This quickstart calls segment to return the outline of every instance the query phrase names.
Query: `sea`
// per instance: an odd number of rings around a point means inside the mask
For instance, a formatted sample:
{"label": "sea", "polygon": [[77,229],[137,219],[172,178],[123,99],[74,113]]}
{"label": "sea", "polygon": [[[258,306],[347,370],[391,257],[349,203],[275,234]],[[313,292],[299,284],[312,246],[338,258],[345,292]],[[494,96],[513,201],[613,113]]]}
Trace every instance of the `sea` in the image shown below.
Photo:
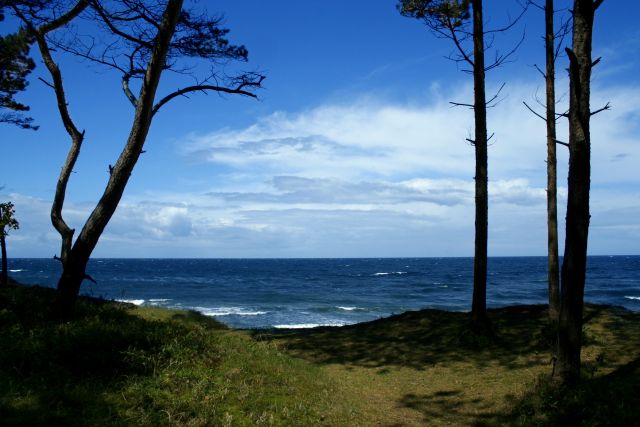
{"label": "sea", "polygon": [[[84,281],[81,294],[127,302],[138,305],[195,310],[235,328],[306,328],[320,326],[339,326],[364,322],[408,311],[428,308],[455,311],[470,311],[473,277],[473,258],[351,258],[347,259],[91,259],[86,270],[98,283]],[[547,302],[547,257],[496,257],[488,259],[487,307],[498,307],[517,304],[543,304]],[[640,311],[640,256],[590,256],[588,262],[585,301],[592,303],[615,305],[634,311]],[[9,259],[10,275],[19,282],[55,288],[61,269],[60,263],[52,259]]]}

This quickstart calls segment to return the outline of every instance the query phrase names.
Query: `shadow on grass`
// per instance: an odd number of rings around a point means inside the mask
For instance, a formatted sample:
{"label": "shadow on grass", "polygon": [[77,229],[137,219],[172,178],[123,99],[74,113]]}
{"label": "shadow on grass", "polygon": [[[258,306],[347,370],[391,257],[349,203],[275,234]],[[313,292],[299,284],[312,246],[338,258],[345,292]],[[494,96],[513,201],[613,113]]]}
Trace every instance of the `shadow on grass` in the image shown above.
{"label": "shadow on grass", "polygon": [[640,356],[608,374],[584,380],[574,388],[559,387],[551,383],[548,378],[540,379],[536,385],[526,396],[515,402],[513,411],[500,419],[501,425],[520,426],[605,426],[640,426]]}
{"label": "shadow on grass", "polygon": [[495,424],[498,415],[487,411],[486,403],[481,399],[466,399],[461,391],[450,391],[440,391],[428,394],[407,394],[398,402],[403,406],[422,413],[425,425],[429,425],[435,419],[448,423],[460,425],[488,426]]}
{"label": "shadow on grass", "polygon": [[328,327],[305,330],[290,330],[254,331],[253,335],[258,339],[272,340],[281,343],[290,353],[316,363],[328,363],[348,364],[366,367],[382,367],[399,366],[424,369],[436,364],[457,361],[468,361],[479,367],[497,363],[512,368],[518,368],[541,362],[520,355],[541,354],[541,360],[548,359],[549,344],[544,332],[546,321],[546,307],[541,306],[518,306],[489,310],[492,328],[489,333],[479,334],[472,331],[467,313],[426,310],[406,313],[366,323],[341,327]]}
{"label": "shadow on grass", "polygon": [[171,323],[143,319],[132,314],[133,305],[81,298],[78,302],[74,319],[63,323],[53,320],[51,309],[54,293],[52,289],[33,287],[13,287],[0,290],[0,340],[2,347],[0,354],[0,420],[2,425],[44,426],[61,425],[86,425],[87,421],[104,425],[126,425],[112,398],[129,383],[153,376],[158,369],[180,355],[172,353],[171,343],[180,341],[183,349],[186,340],[197,351],[199,337],[189,334],[188,322],[197,323],[208,328],[215,327],[205,317],[190,313],[176,314],[177,318]]}

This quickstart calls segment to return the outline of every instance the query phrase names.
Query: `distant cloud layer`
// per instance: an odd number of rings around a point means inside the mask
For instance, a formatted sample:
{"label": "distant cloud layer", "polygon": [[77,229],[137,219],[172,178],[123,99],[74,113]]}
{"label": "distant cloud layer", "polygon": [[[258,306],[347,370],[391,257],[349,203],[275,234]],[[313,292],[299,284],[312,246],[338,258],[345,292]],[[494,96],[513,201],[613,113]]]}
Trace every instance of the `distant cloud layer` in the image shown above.
{"label": "distant cloud layer", "polygon": [[[259,118],[247,128],[217,130],[208,134],[185,137],[180,149],[185,161],[209,164],[217,171],[216,183],[188,193],[127,194],[97,248],[96,256],[273,257],[320,256],[471,256],[473,247],[474,149],[465,139],[471,138],[473,127],[471,110],[449,106],[448,99],[463,100],[471,98],[471,88],[467,86],[443,95],[436,91],[421,105],[401,105],[366,96],[345,104],[323,105],[302,112],[280,112]],[[546,152],[544,123],[522,107],[522,100],[531,101],[536,85],[511,83],[506,98],[489,112],[489,127],[494,134],[489,151],[490,203],[490,255],[543,255],[546,250]],[[598,87],[594,86],[593,109],[610,100],[613,109],[593,117],[592,227],[590,250],[594,253],[640,253],[640,138],[640,87]],[[59,240],[48,221],[49,202],[17,194],[1,194],[14,201],[25,226],[10,237],[13,256],[50,256],[58,250]],[[560,221],[566,195],[567,151],[559,145]],[[92,206],[69,202],[65,212],[73,226],[79,227]],[[41,242],[34,254],[33,241]]]}

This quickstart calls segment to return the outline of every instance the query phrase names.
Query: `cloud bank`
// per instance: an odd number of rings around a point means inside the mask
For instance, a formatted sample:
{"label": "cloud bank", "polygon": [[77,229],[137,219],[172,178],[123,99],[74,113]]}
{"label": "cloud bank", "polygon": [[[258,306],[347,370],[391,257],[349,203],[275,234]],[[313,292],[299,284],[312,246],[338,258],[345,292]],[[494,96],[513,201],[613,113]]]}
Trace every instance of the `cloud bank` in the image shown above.
{"label": "cloud bank", "polygon": [[[181,194],[156,192],[144,195],[127,193],[98,247],[95,256],[272,257],[471,256],[473,252],[474,150],[466,140],[474,130],[471,110],[451,107],[447,100],[470,100],[472,91],[468,86],[450,90],[445,94],[435,88],[423,103],[401,104],[366,96],[346,103],[322,105],[300,112],[278,112],[262,117],[246,128],[221,129],[205,134],[185,136],[179,143],[180,161],[209,165],[212,181],[199,190]],[[542,255],[546,252],[546,148],[544,123],[525,109],[521,100],[530,100],[538,87],[526,83],[510,85],[507,97],[489,112],[489,127],[494,134],[489,151],[490,205],[489,256]],[[592,220],[591,253],[640,253],[640,200],[638,162],[640,157],[639,126],[640,87],[593,87],[593,109],[609,100],[614,108],[593,118]],[[58,250],[58,239],[48,222],[49,202],[18,194],[1,195],[14,201],[24,227],[10,238],[15,256],[50,256]],[[560,221],[564,216],[567,152],[559,146]],[[65,211],[69,221],[80,227],[91,206],[69,201]],[[560,135],[567,130],[561,123]]]}

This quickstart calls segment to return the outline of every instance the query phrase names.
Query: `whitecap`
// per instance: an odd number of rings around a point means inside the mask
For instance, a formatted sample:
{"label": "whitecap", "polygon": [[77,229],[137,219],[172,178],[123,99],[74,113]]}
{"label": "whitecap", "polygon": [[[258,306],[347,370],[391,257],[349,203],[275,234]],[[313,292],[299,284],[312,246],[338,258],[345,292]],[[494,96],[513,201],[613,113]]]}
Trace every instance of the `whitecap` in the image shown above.
{"label": "whitecap", "polygon": [[399,271],[395,272],[381,272],[375,273],[371,276],[379,276],[396,275],[400,275],[407,274],[407,272],[405,271]]}
{"label": "whitecap", "polygon": [[280,329],[304,329],[321,327],[326,326],[332,326],[337,327],[346,325],[345,323],[336,322],[332,323],[311,323],[289,324],[285,324],[273,325],[273,328]]}
{"label": "whitecap", "polygon": [[344,306],[339,306],[335,307],[341,310],[348,311],[354,311],[358,309],[358,307]]}
{"label": "whitecap", "polygon": [[116,299],[116,301],[120,302],[133,304],[139,306],[143,304],[144,304],[145,300],[143,299],[130,299],[132,300],[126,299]]}
{"label": "whitecap", "polygon": [[25,271],[22,269],[9,269],[8,271],[12,273],[15,273]]}
{"label": "whitecap", "polygon": [[237,316],[257,316],[267,314],[269,313],[265,311],[251,311],[243,308],[237,307],[222,307],[214,308],[200,307],[196,307],[195,309],[205,315],[213,317],[220,316],[236,315]]}
{"label": "whitecap", "polygon": [[149,299],[149,302],[156,302],[154,303],[162,302],[166,302],[171,301],[171,299],[167,299],[160,298],[156,299]]}
{"label": "whitecap", "polygon": [[625,298],[635,300],[640,300],[640,296],[625,296]]}

